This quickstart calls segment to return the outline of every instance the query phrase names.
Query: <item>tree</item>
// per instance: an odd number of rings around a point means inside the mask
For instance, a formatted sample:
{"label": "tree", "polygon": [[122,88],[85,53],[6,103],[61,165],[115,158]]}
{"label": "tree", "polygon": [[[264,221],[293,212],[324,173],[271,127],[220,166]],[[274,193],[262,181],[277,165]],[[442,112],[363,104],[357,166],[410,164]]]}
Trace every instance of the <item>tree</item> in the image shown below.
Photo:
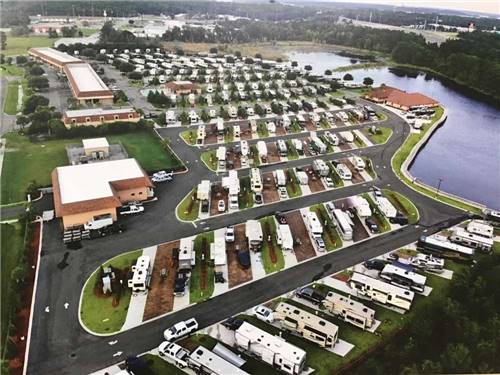
{"label": "tree", "polygon": [[185,111],[183,111],[179,116],[179,120],[180,120],[182,124],[187,124],[189,121],[189,117],[187,112]]}
{"label": "tree", "polygon": [[200,117],[203,122],[208,123],[210,121],[210,117],[206,110],[204,108],[201,112]]}
{"label": "tree", "polygon": [[21,115],[19,115],[16,119],[16,124],[22,129],[24,129],[25,126],[29,124],[30,120],[27,116]]}
{"label": "tree", "polygon": [[352,81],[354,79],[352,75],[349,73],[348,73],[344,75],[343,78],[344,81]]}
{"label": "tree", "polygon": [[240,51],[235,51],[234,54],[237,58],[241,58],[242,56],[242,55]]}
{"label": "tree", "polygon": [[82,55],[88,57],[95,58],[97,54],[96,50],[92,48],[84,48],[81,52]]}
{"label": "tree", "polygon": [[369,86],[373,85],[374,82],[372,78],[370,77],[365,77],[363,80],[363,84],[367,86]]}
{"label": "tree", "polygon": [[37,90],[41,90],[49,87],[49,82],[47,78],[42,76],[34,76],[36,77],[31,77],[28,81],[28,85],[29,87]]}
{"label": "tree", "polygon": [[53,118],[48,121],[48,129],[50,133],[56,135],[57,137],[61,137],[65,134],[67,130],[63,122],[59,119],[58,119]]}
{"label": "tree", "polygon": [[7,37],[5,32],[1,31],[0,34],[0,50],[4,50],[6,49],[7,41]]}
{"label": "tree", "polygon": [[255,56],[256,59],[262,59],[262,55],[260,53],[256,53]]}
{"label": "tree", "polygon": [[35,65],[30,69],[29,74],[32,76],[40,76],[44,74],[45,72],[43,68],[42,67],[38,65]]}
{"label": "tree", "polygon": [[63,37],[73,37],[76,35],[77,31],[77,27],[75,26],[69,27],[65,26],[61,28],[61,32]]}
{"label": "tree", "polygon": [[99,61],[107,61],[107,56],[104,54],[100,54],[100,53],[96,55],[95,58]]}
{"label": "tree", "polygon": [[292,61],[291,64],[292,67],[297,67],[298,66],[298,62],[296,61]]}
{"label": "tree", "polygon": [[142,74],[140,72],[136,71],[131,71],[133,72],[128,73],[128,78],[132,80],[138,80],[142,79]]}
{"label": "tree", "polygon": [[324,74],[327,76],[331,76],[332,75],[332,71],[330,69],[326,69],[328,70],[325,70]]}
{"label": "tree", "polygon": [[36,110],[38,106],[47,106],[49,103],[49,99],[43,96],[39,95],[35,95],[28,97],[24,104],[23,110],[23,114],[28,115],[32,113]]}
{"label": "tree", "polygon": [[218,53],[218,49],[215,47],[211,47],[209,50],[210,53],[212,54],[216,54]]}
{"label": "tree", "polygon": [[8,65],[12,65],[13,59],[11,56],[8,56],[5,60],[6,64]]}
{"label": "tree", "polygon": [[311,71],[312,70],[312,66],[310,65],[305,65],[304,68],[306,71]]}
{"label": "tree", "polygon": [[74,97],[72,96],[67,99],[67,104],[70,109],[76,109],[78,106],[78,100]]}
{"label": "tree", "polygon": [[[119,90],[114,92],[113,101],[114,103],[121,102],[126,102],[128,101],[128,97],[127,96],[123,91],[124,90]],[[148,102],[149,100],[149,94],[148,96]]]}
{"label": "tree", "polygon": [[51,27],[48,31],[48,37],[51,38],[58,38],[58,34],[56,30],[53,30]]}

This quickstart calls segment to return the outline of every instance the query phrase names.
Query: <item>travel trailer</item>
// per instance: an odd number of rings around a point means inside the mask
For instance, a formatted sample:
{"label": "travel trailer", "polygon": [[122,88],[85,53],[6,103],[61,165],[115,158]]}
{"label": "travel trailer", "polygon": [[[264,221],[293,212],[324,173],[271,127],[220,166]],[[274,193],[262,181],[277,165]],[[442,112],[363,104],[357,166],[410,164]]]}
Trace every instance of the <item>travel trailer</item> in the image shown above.
{"label": "travel trailer", "polygon": [[293,251],[293,246],[294,242],[292,234],[290,228],[288,224],[278,224],[277,231],[276,230],[277,243],[281,246],[283,250],[288,251]]}
{"label": "travel trailer", "polygon": [[365,330],[371,328],[375,322],[375,310],[374,310],[359,302],[354,300],[350,296],[346,296],[329,291],[322,302],[324,307],[330,312],[342,318],[346,322]]}
{"label": "travel trailer", "polygon": [[128,280],[128,287],[130,287],[134,293],[143,292],[147,291],[149,289],[151,282],[151,260],[149,256],[141,255],[137,260],[135,265],[131,268],[133,273],[132,278]]}
{"label": "travel trailer", "polygon": [[343,211],[339,209],[335,209],[332,211],[333,221],[338,231],[344,240],[349,241],[353,240],[353,223],[349,216]]}
{"label": "travel trailer", "polygon": [[247,220],[245,227],[245,233],[248,243],[249,249],[255,251],[260,251],[262,246],[263,238],[263,234],[261,225],[258,220]]}
{"label": "travel trailer", "polygon": [[392,284],[403,288],[408,289],[414,290],[418,292],[424,292],[425,289],[426,277],[401,267],[396,266],[388,263],[380,273],[379,277],[387,280]]}
{"label": "travel trailer", "polygon": [[489,252],[492,250],[494,242],[493,238],[489,238],[474,234],[469,232],[462,228],[454,228],[453,232],[449,238],[452,242],[465,246]]}
{"label": "travel trailer", "polygon": [[322,177],[325,177],[329,175],[330,173],[330,169],[324,160],[320,159],[317,159],[313,161],[312,166],[313,170]]}
{"label": "travel trailer", "polygon": [[345,164],[341,163],[340,163],[335,166],[335,168],[337,173],[341,179],[346,180],[352,180],[352,173],[348,167]]}

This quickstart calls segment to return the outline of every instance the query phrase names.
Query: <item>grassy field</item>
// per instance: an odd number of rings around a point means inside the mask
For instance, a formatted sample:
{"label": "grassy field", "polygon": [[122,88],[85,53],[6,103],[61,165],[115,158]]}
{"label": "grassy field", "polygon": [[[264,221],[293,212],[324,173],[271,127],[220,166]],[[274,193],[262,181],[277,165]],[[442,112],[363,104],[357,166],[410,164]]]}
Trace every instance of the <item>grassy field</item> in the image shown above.
{"label": "grassy field", "polygon": [[481,213],[481,209],[477,207],[453,198],[442,195],[436,196],[436,192],[432,189],[425,188],[414,184],[404,176],[401,170],[403,163],[408,157],[411,151],[424,136],[433,124],[443,115],[444,109],[441,107],[437,107],[436,111],[431,120],[431,124],[423,126],[419,134],[414,133],[410,134],[404,143],[392,158],[392,168],[400,179],[415,190],[423,194],[436,199],[440,201],[464,210],[479,214]]}
{"label": "grassy field", "polygon": [[362,131],[373,143],[378,144],[382,144],[386,142],[390,137],[392,134],[392,129],[385,127],[377,127],[380,131],[380,133],[374,134],[371,133],[368,128],[363,128]]}
{"label": "grassy field", "polygon": [[20,77],[24,76],[24,69],[13,64],[10,65],[6,64],[1,64],[0,67],[0,76],[16,76]]}
{"label": "grassy field", "polygon": [[[30,183],[34,181],[43,186],[51,186],[51,173],[54,168],[68,164],[68,159],[64,145],[80,143],[80,139],[65,139],[36,142],[31,142],[28,137],[22,136],[14,133],[10,133],[5,136],[7,140],[2,172],[1,203],[6,204],[26,200],[25,193]],[[172,154],[165,152],[157,138],[146,132],[135,132],[105,137],[111,143],[120,141],[130,157],[136,158],[146,171],[153,171],[163,169],[170,169],[181,166],[177,158]]]}
{"label": "grassy field", "polygon": [[336,229],[334,224],[328,215],[325,208],[323,204],[318,204],[310,207],[310,211],[317,213],[318,209],[322,214],[317,216],[321,222],[321,218],[326,221],[326,226],[323,224],[324,231],[322,237],[325,243],[326,250],[331,251],[335,250],[343,246],[343,242],[338,233]]}
{"label": "grassy field", "polygon": [[244,209],[253,207],[254,203],[254,197],[253,193],[251,189],[251,181],[249,176],[244,176],[246,177],[240,177],[240,182],[239,205],[239,209]]}
{"label": "grassy field", "polygon": [[[94,287],[99,273],[99,269],[93,273],[84,286],[80,315],[81,318],[86,327],[96,333],[107,333],[118,332],[125,322],[130,301],[131,295],[131,290],[125,285],[121,295],[119,305],[114,308],[112,303],[113,297],[99,297],[94,294]],[[142,253],[142,250],[137,250],[132,252],[126,253],[110,260],[103,264],[103,267],[112,266],[119,269],[130,268]]]}
{"label": "grassy field", "polygon": [[19,81],[13,81],[8,83],[6,95],[4,102],[3,112],[9,115],[16,115],[18,112],[18,99]]}
{"label": "grassy field", "polygon": [[[214,232],[208,232],[199,235],[195,238],[194,247],[196,258],[196,267],[194,267],[191,274],[190,287],[189,291],[190,295],[190,303],[197,303],[207,299],[213,294],[214,288],[214,266],[210,263],[209,257],[204,260],[206,263],[206,273],[203,280],[202,270],[203,266],[202,255],[202,247],[203,239],[206,238],[208,248],[214,240]],[[209,248],[207,253],[210,253]],[[204,288],[202,285],[203,282]]]}
{"label": "grassy field", "polygon": [[26,55],[28,50],[28,49],[36,47],[52,47],[56,39],[51,39],[47,36],[37,36],[33,35],[18,37],[14,37],[7,34],[7,44],[6,49],[2,52],[5,56]]}
{"label": "grassy field", "polygon": [[[263,229],[264,239],[261,254],[263,267],[264,267],[266,274],[282,270],[285,265],[283,253],[281,247],[277,244],[276,239],[276,224],[273,217],[267,217],[260,220],[261,225]],[[267,240],[264,230],[266,223],[270,226],[271,234],[271,238],[274,249],[276,256],[276,262],[274,263],[272,262],[270,254],[270,244]]]}
{"label": "grassy field", "polygon": [[290,140],[287,140],[286,143],[288,152],[287,156],[289,161],[290,160],[295,160],[299,158],[298,152],[293,144]]}
{"label": "grassy field", "polygon": [[181,131],[180,135],[185,142],[190,145],[195,145],[196,143],[196,131],[192,130],[187,130],[182,132]]}
{"label": "grassy field", "polygon": [[95,34],[95,33],[100,31],[100,29],[90,28],[83,28],[79,29],[83,34],[84,37],[89,36]]}
{"label": "grassy field", "polygon": [[416,224],[419,218],[419,214],[418,210],[414,204],[407,198],[403,195],[395,191],[384,189],[384,194],[399,211],[403,211],[401,212],[408,217],[409,224]]}
{"label": "grassy field", "polygon": [[[185,197],[177,207],[177,213],[178,217],[182,220],[189,221],[193,221],[198,218],[199,210],[199,201],[196,199],[192,200],[194,196],[195,198],[196,190],[193,190]],[[191,211],[189,209],[191,205]],[[190,203],[193,201],[195,203]]]}
{"label": "grassy field", "polygon": [[298,197],[302,195],[302,193],[300,185],[297,180],[296,176],[293,170],[294,169],[286,169],[285,172],[287,179],[287,183],[286,187],[289,198],[293,198]]}
{"label": "grassy field", "polygon": [[3,349],[4,347],[5,339],[8,334],[9,327],[11,318],[10,313],[14,304],[14,298],[20,298],[11,292],[12,284],[14,281],[12,277],[13,272],[17,267],[21,265],[24,254],[24,249],[25,225],[19,222],[11,224],[1,224],[1,247],[4,251],[1,251],[1,273],[0,277],[1,283],[1,329],[0,342]]}
{"label": "grassy field", "polygon": [[158,356],[151,354],[147,354],[141,357],[146,363],[146,368],[140,369],[134,369],[134,375],[159,375],[163,374],[176,375],[182,375],[186,374],[182,370]]}
{"label": "grassy field", "polygon": [[206,151],[201,154],[201,159],[206,165],[209,169],[213,171],[217,171],[217,162],[216,153],[215,149],[210,151]]}

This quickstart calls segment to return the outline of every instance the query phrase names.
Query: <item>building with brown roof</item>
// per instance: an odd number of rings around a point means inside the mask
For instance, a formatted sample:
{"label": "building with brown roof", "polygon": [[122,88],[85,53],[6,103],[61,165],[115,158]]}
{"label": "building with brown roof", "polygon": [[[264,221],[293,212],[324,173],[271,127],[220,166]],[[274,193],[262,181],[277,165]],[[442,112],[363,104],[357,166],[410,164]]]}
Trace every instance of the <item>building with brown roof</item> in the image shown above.
{"label": "building with brown roof", "polygon": [[418,93],[410,93],[388,86],[382,86],[373,90],[364,96],[366,98],[372,101],[385,104],[392,107],[404,110],[408,110],[417,107],[434,107],[440,105],[437,101],[425,95]]}
{"label": "building with brown roof", "polygon": [[84,164],[60,167],[56,168],[52,173],[52,179],[55,211],[56,217],[61,218],[65,229],[81,226],[93,221],[102,216],[112,217],[113,221],[117,220],[117,208],[130,201],[143,201],[153,196],[153,185],[149,177],[136,160],[131,158],[90,164]]}
{"label": "building with brown roof", "polygon": [[86,104],[90,103],[94,104],[98,103],[111,105],[113,102],[113,93],[101,79],[91,66],[87,63],[82,62],[78,63],[66,64],[63,69],[68,79],[70,87],[74,97],[82,104]]}
{"label": "building with brown roof", "polygon": [[76,126],[90,126],[88,125],[96,126],[107,123],[111,123],[120,121],[133,122],[137,122],[141,119],[139,113],[132,108],[112,108],[110,109],[94,108],[78,110],[69,110],[64,112],[63,119],[64,124],[68,128]]}
{"label": "building with brown roof", "polygon": [[165,84],[165,88],[166,94],[187,95],[191,93],[195,93],[200,94],[201,90],[198,85],[195,84],[190,81],[172,81]]}

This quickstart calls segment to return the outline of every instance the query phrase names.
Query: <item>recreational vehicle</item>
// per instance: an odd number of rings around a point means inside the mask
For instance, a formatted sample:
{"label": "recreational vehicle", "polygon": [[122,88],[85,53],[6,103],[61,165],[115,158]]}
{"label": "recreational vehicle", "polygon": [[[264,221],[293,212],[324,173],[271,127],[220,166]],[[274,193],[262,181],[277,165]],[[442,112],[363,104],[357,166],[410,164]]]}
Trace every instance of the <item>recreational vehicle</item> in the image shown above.
{"label": "recreational vehicle", "polygon": [[195,124],[199,122],[199,117],[195,111],[191,111],[189,114],[189,120],[191,124]]}
{"label": "recreational vehicle", "polygon": [[292,139],[292,143],[296,150],[299,155],[304,155],[303,146],[302,141],[299,139]]}
{"label": "recreational vehicle", "polygon": [[237,111],[236,107],[233,106],[229,106],[228,111],[229,117],[232,118],[236,118],[237,116]]}
{"label": "recreational vehicle", "polygon": [[228,374],[241,375],[249,374],[242,370],[230,362],[202,346],[198,346],[190,355],[188,361],[189,367],[195,370],[197,374],[214,375],[224,375]]}
{"label": "recreational vehicle", "polygon": [[375,195],[375,202],[379,210],[388,218],[393,218],[397,216],[397,210],[388,199],[382,196]]}
{"label": "recreational vehicle", "polygon": [[280,139],[280,140],[277,141],[277,146],[280,156],[284,157],[287,156],[288,152],[287,146],[285,141]]}
{"label": "recreational vehicle", "polygon": [[375,321],[374,314],[375,316],[375,311],[363,304],[348,297],[329,291],[322,303],[324,307],[330,312],[342,318],[346,322],[365,330],[372,327]]}
{"label": "recreational vehicle", "polygon": [[334,146],[338,146],[339,144],[339,139],[337,135],[337,134],[326,131],[324,134],[326,140]]}
{"label": "recreational vehicle", "polygon": [[263,240],[263,234],[261,225],[258,220],[247,220],[245,227],[245,233],[248,243],[249,249],[255,251],[259,251],[261,248]]}
{"label": "recreational vehicle", "polygon": [[333,221],[337,229],[344,240],[351,241],[353,238],[353,225],[352,221],[348,215],[343,211],[339,209],[335,209],[332,211]]}
{"label": "recreational vehicle", "polygon": [[462,228],[455,228],[449,239],[453,242],[469,247],[489,252],[493,246],[493,238],[489,238],[474,234],[467,231]]}
{"label": "recreational vehicle", "polygon": [[333,348],[338,340],[338,326],[316,315],[290,304],[281,301],[275,309],[273,316],[279,322],[281,327],[285,330],[294,332],[300,335],[305,339],[310,341],[324,348]]}
{"label": "recreational vehicle", "polygon": [[463,260],[468,261],[473,257],[474,253],[474,249],[450,242],[445,239],[438,239],[434,237],[429,237],[423,236],[418,239],[417,245],[417,249],[425,253],[437,255],[444,258],[453,259]]}
{"label": "recreational vehicle", "polygon": [[167,125],[172,125],[176,123],[177,121],[176,116],[174,111],[170,110],[166,112],[165,116]]}
{"label": "recreational vehicle", "polygon": [[224,137],[225,133],[224,124],[224,120],[220,117],[216,119],[216,128],[218,137]]}
{"label": "recreational vehicle", "polygon": [[347,198],[347,202],[348,206],[354,208],[359,217],[364,218],[371,217],[372,213],[369,202],[364,198],[360,196],[355,196]]}
{"label": "recreational vehicle", "polygon": [[235,332],[235,343],[237,347],[254,356],[266,363],[288,374],[299,375],[304,369],[306,357],[306,352],[299,348],[287,342],[281,337],[275,336],[252,325],[247,322],[243,322],[239,328]]}
{"label": "recreational vehicle", "polygon": [[257,145],[257,149],[259,157],[263,160],[266,160],[268,152],[266,143],[263,141],[258,141],[256,147]]}
{"label": "recreational vehicle", "polygon": [[340,163],[335,166],[335,168],[337,173],[341,179],[350,181],[352,178],[352,174],[350,170],[345,164],[341,163]]}
{"label": "recreational vehicle", "polygon": [[233,134],[235,139],[239,139],[241,135],[241,130],[239,125],[235,125],[233,128]]}
{"label": "recreational vehicle", "polygon": [[295,174],[300,185],[308,185],[309,179],[309,178],[306,172],[304,171],[295,171]]}
{"label": "recreational vehicle", "polygon": [[216,157],[218,161],[218,170],[221,171],[225,171],[226,167],[226,147],[224,146],[219,146],[216,152]]}
{"label": "recreational vehicle", "polygon": [[468,232],[476,235],[488,238],[493,238],[494,234],[494,230],[493,226],[490,225],[483,221],[479,220],[473,220],[468,223],[466,228]]}
{"label": "recreational vehicle", "polygon": [[276,232],[277,242],[282,248],[284,250],[294,251],[293,250],[293,246],[294,242],[292,234],[290,228],[288,224],[279,224]]}
{"label": "recreational vehicle", "polygon": [[133,273],[132,278],[128,280],[128,287],[130,287],[134,293],[141,292],[145,292],[149,287],[151,283],[151,260],[149,256],[143,255],[137,259],[136,264],[132,268]]}
{"label": "recreational vehicle", "polygon": [[359,172],[364,171],[365,167],[366,167],[365,161],[360,157],[359,156],[355,156],[353,159],[354,168]]}
{"label": "recreational vehicle", "polygon": [[356,290],[357,294],[364,296],[379,303],[391,305],[406,310],[410,309],[414,296],[413,292],[365,275],[355,272],[354,272],[348,282],[350,287]]}
{"label": "recreational vehicle", "polygon": [[346,142],[350,143],[354,142],[354,136],[352,132],[348,131],[342,131],[344,132],[340,132],[339,134],[345,141]]}
{"label": "recreational vehicle", "polygon": [[313,237],[322,237],[323,231],[323,227],[317,216],[318,215],[314,212],[307,212],[304,218],[305,223],[309,231]]}
{"label": "recreational vehicle", "polygon": [[261,193],[262,191],[263,186],[262,185],[262,181],[260,171],[258,168],[252,168],[251,171],[251,190],[255,193]]}
{"label": "recreational vehicle", "polygon": [[271,135],[274,135],[276,132],[276,126],[274,122],[273,121],[269,121],[266,123],[266,127],[268,131]]}
{"label": "recreational vehicle", "polygon": [[323,154],[327,152],[327,148],[326,146],[320,138],[315,135],[312,135],[310,139],[311,139],[311,146],[313,150],[320,154]]}
{"label": "recreational vehicle", "polygon": [[286,186],[287,183],[286,176],[283,169],[279,169],[274,172],[274,176],[276,181],[276,185],[279,187]]}
{"label": "recreational vehicle", "polygon": [[324,160],[320,159],[317,159],[313,161],[312,166],[313,170],[322,177],[325,177],[329,175],[330,173],[330,169]]}
{"label": "recreational vehicle", "polygon": [[197,144],[203,144],[206,136],[206,130],[205,125],[200,125],[197,130]]}
{"label": "recreational vehicle", "polygon": [[416,273],[394,265],[388,263],[380,273],[380,277],[388,281],[392,284],[406,289],[410,289],[414,290],[418,292],[424,292],[425,288],[426,277]]}
{"label": "recreational vehicle", "polygon": [[246,140],[242,140],[240,143],[240,149],[241,155],[247,157],[249,153],[249,149],[248,142]]}
{"label": "recreational vehicle", "polygon": [[179,251],[178,266],[178,271],[183,271],[185,270],[190,271],[195,265],[196,260],[195,256],[194,247],[194,243],[193,238],[189,237],[190,238],[182,238],[180,241]]}

